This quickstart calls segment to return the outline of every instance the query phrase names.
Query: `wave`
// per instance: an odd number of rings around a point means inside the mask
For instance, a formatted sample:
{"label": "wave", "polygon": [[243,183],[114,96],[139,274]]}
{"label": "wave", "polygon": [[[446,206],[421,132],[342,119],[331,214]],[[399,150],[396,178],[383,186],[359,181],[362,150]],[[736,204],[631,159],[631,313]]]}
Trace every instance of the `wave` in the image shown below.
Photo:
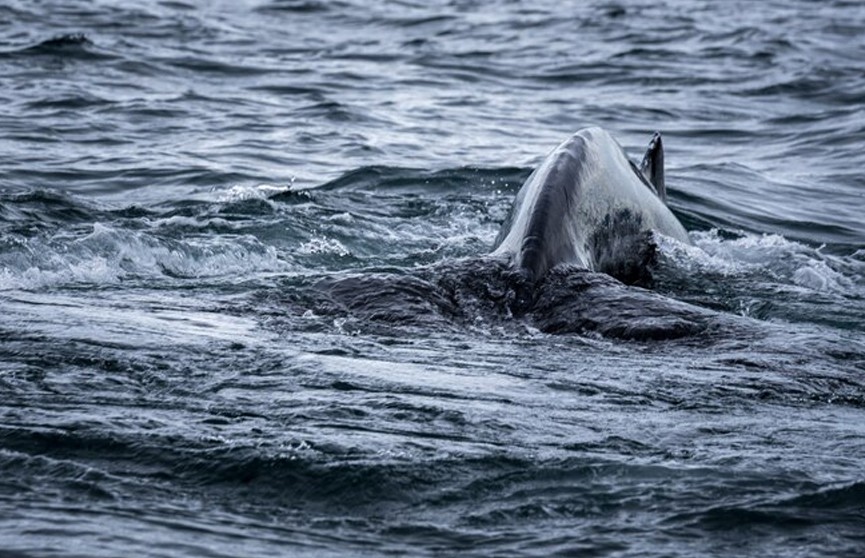
{"label": "wave", "polygon": [[[242,223],[250,218],[242,212],[249,200],[243,197],[215,206],[198,202],[173,204],[166,210],[146,209],[137,205],[115,208],[79,197],[48,190],[39,190],[26,193],[0,196],[3,238],[0,242],[0,289],[39,289],[72,284],[110,285],[132,280],[208,278],[223,277],[235,282],[256,273],[282,271],[286,268],[275,247],[266,245],[244,231]],[[252,219],[261,216],[261,208],[256,206]],[[227,207],[235,209],[219,213]]]}
{"label": "wave", "polygon": [[101,286],[152,279],[196,279],[202,281],[215,278],[224,278],[232,282],[237,282],[262,273],[286,271],[287,265],[281,261],[275,248],[266,246],[253,237],[241,236],[232,239],[206,238],[181,240],[163,239],[146,233],[119,229],[98,223],[93,225],[90,233],[76,238],[26,239],[17,241],[16,249],[0,254],[0,290],[19,289],[29,290],[76,284],[86,284]]}
{"label": "wave", "polygon": [[[273,274],[326,276],[337,273],[392,267],[408,274],[423,266],[443,266],[462,259],[477,260],[487,253],[516,191],[529,170],[517,168],[492,169],[462,168],[431,171],[389,167],[362,167],[312,189],[292,185],[240,185],[201,192],[193,199],[167,200],[155,207],[115,206],[48,190],[0,196],[0,215],[6,235],[0,246],[0,288],[9,289],[36,289],[75,284],[109,285],[155,279],[170,284],[176,281],[229,284],[245,281],[270,283]],[[857,310],[865,294],[865,269],[859,252],[841,255],[775,234],[756,234],[727,229],[693,230],[693,248],[660,238],[661,258],[654,289],[671,298],[710,309],[766,320],[814,321],[852,330],[864,324]],[[666,338],[679,326],[692,333],[692,322],[677,322],[673,311],[668,320],[650,327]],[[576,323],[566,313],[563,323],[544,322],[545,330],[572,330]],[[815,306],[830,305],[839,309],[828,316],[814,315]],[[616,330],[607,312],[605,331]],[[585,326],[596,331],[600,325],[593,322]],[[639,329],[637,321],[628,331]]]}
{"label": "wave", "polygon": [[[501,449],[456,438],[439,440],[451,448],[440,453],[407,432],[389,433],[381,425],[365,432],[367,445],[379,441],[378,447],[355,445],[360,431],[340,424],[336,417],[313,433],[283,436],[258,445],[230,434],[262,421],[263,416],[247,415],[196,417],[197,427],[188,431],[151,418],[147,429],[135,431],[99,430],[99,426],[33,431],[5,426],[2,433],[6,445],[0,455],[6,486],[76,494],[94,506],[109,503],[116,514],[124,509],[121,497],[135,496],[134,505],[158,509],[178,494],[208,503],[204,518],[230,511],[257,510],[255,516],[295,517],[303,525],[315,524],[309,517],[329,518],[320,528],[354,519],[374,522],[377,531],[392,540],[466,548],[476,544],[487,550],[502,545],[512,551],[516,540],[549,548],[573,548],[575,532],[586,536],[585,548],[608,548],[606,539],[598,536],[627,514],[630,535],[653,541],[700,540],[748,530],[770,530],[777,538],[788,534],[798,538],[827,524],[851,537],[858,532],[863,483],[819,482],[795,471],[744,471],[724,467],[676,463],[659,448],[647,453],[645,444],[613,437],[585,449],[572,448],[565,454],[540,456],[521,448]],[[528,536],[525,530],[533,525],[542,529]],[[435,415],[434,407],[423,411]]]}
{"label": "wave", "polygon": [[15,58],[46,57],[56,60],[90,62],[112,60],[119,58],[114,54],[99,48],[85,33],[70,33],[55,36],[32,45],[15,50],[0,52],[0,58],[11,59]]}
{"label": "wave", "polygon": [[532,169],[520,168],[490,168],[466,167],[438,170],[430,170],[398,167],[370,166],[352,170],[335,179],[311,189],[324,190],[362,191],[370,193],[385,192],[392,194],[420,194],[427,195],[470,192],[481,193],[492,188],[497,191],[515,194],[530,173]]}
{"label": "wave", "polygon": [[865,299],[865,266],[859,252],[842,256],[829,253],[819,246],[815,247],[772,234],[732,234],[714,229],[708,231],[691,233],[695,246],[686,246],[661,238],[661,262],[655,273],[656,289],[676,298],[703,306],[752,317],[760,320],[820,324],[855,332],[865,326],[861,313],[861,301]]}

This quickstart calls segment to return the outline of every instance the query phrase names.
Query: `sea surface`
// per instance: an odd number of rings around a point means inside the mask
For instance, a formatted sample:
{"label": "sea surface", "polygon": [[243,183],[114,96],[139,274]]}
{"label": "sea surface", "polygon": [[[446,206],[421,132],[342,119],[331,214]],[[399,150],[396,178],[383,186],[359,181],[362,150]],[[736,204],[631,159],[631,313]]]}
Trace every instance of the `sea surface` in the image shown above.
{"label": "sea surface", "polygon": [[[0,7],[0,557],[384,556],[862,557],[865,550],[865,3],[854,1],[539,0],[323,1],[311,0],[157,1],[5,0]],[[690,232],[694,247],[658,237],[660,252],[650,285],[626,286],[602,275],[565,267],[550,274],[530,311],[514,311],[512,273],[486,258],[519,187],[550,150],[580,128],[604,126],[638,162],[654,130],[664,133],[669,205]]]}

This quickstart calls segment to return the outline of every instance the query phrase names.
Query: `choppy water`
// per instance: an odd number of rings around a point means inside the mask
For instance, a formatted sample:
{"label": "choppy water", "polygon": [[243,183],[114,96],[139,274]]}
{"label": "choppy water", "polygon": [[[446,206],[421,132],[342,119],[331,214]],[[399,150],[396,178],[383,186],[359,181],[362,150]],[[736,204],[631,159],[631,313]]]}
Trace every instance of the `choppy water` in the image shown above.
{"label": "choppy water", "polygon": [[[865,551],[865,149],[865,7],[858,1],[417,2],[12,2],[0,7],[0,549],[9,556],[501,555],[682,556],[861,556]],[[654,129],[665,132],[670,205],[691,232],[696,248],[665,242],[651,293],[574,270],[553,275],[541,296],[542,310],[529,317],[509,313],[503,271],[483,261],[519,186],[551,147],[587,124],[605,126],[638,158]]]}

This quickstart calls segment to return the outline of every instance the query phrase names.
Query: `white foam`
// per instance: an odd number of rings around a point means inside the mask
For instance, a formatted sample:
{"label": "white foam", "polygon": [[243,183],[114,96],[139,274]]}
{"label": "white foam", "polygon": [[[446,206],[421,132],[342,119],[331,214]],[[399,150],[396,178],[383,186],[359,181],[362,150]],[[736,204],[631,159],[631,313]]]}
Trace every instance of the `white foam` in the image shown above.
{"label": "white foam", "polygon": [[221,203],[228,203],[256,199],[267,200],[272,196],[292,190],[292,185],[259,184],[255,186],[243,185],[236,185],[229,188],[228,190],[218,191],[216,200]]}
{"label": "white foam", "polygon": [[844,294],[850,294],[862,289],[854,278],[845,274],[843,270],[849,267],[856,257],[844,258],[823,254],[821,249],[790,240],[776,234],[748,234],[732,239],[723,239],[716,229],[710,231],[692,233],[693,247],[662,237],[658,239],[661,253],[666,262],[683,275],[691,273],[713,274],[731,277],[736,276],[761,275],[774,282],[796,289]]}
{"label": "white foam", "polygon": [[298,252],[302,254],[333,254],[342,257],[350,256],[351,252],[339,241],[333,238],[321,237],[314,237],[298,247]]}
{"label": "white foam", "polygon": [[50,238],[29,238],[16,250],[2,254],[0,264],[0,289],[37,289],[64,284],[86,284],[109,285],[136,279],[228,278],[232,280],[242,279],[265,272],[283,272],[288,270],[288,264],[283,261],[274,247],[265,245],[250,235],[226,236],[202,236],[179,240],[161,238],[147,232],[113,228],[96,222],[88,234],[74,239],[61,234]]}
{"label": "white foam", "polygon": [[725,275],[736,275],[751,267],[745,263],[729,257],[729,255],[706,247],[704,243],[695,238],[695,245],[685,244],[675,239],[661,235],[655,235],[662,257],[676,268],[688,273],[711,273]]}
{"label": "white foam", "polygon": [[175,215],[165,218],[156,219],[151,222],[153,226],[157,227],[174,228],[203,229],[210,227],[217,227],[221,229],[236,229],[237,225],[225,219],[212,217],[205,219],[201,219],[194,217]]}

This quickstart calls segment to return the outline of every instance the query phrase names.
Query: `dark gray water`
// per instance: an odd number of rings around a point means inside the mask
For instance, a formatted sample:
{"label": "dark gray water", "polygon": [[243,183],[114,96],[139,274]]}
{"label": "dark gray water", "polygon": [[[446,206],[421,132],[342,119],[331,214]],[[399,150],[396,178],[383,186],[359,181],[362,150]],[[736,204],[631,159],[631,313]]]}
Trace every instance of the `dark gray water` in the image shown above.
{"label": "dark gray water", "polygon": [[[862,556],[865,552],[865,85],[865,5],[846,1],[402,2],[13,2],[0,5],[0,520],[0,554],[14,556],[472,555],[477,556]],[[694,248],[664,240],[651,291],[620,285],[601,275],[560,269],[540,288],[537,311],[523,316],[509,311],[507,272],[484,260],[520,184],[553,146],[588,124],[608,128],[637,160],[654,130],[665,133],[669,204],[692,234]]]}

